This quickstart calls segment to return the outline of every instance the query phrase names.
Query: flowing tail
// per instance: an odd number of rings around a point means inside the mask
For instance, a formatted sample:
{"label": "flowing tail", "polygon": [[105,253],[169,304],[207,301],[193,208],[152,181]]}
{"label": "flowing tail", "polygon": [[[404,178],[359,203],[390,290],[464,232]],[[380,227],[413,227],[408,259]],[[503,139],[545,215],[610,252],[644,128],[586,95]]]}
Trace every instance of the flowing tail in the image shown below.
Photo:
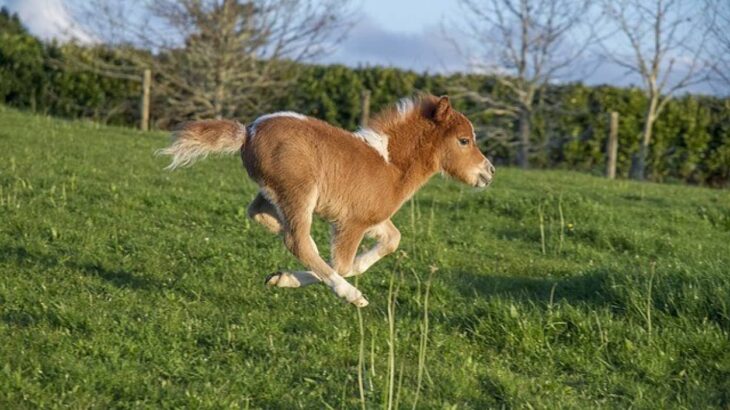
{"label": "flowing tail", "polygon": [[172,156],[172,162],[165,168],[171,170],[178,167],[190,165],[201,157],[206,157],[211,153],[222,153],[226,154],[238,152],[246,142],[246,127],[238,122],[229,120],[203,120],[185,123],[173,133],[173,143],[168,147],[157,151],[158,154]]}

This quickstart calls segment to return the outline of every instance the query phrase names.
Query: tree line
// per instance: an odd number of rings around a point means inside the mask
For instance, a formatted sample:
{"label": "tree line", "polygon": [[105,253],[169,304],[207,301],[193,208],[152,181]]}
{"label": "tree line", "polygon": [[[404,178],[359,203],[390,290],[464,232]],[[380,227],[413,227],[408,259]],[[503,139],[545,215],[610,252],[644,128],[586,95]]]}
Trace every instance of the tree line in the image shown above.
{"label": "tree line", "polygon": [[[151,116],[155,128],[167,129],[186,119],[223,116],[249,121],[264,112],[287,109],[311,115],[351,130],[357,129],[360,121],[362,92],[369,89],[372,113],[402,97],[422,92],[452,95],[457,108],[467,113],[474,122],[483,148],[499,164],[520,164],[528,160],[531,167],[567,168],[599,173],[604,167],[609,112],[616,111],[620,114],[617,168],[619,176],[628,177],[635,166],[637,153],[645,149],[645,178],[656,181],[679,181],[714,186],[730,186],[730,100],[718,97],[687,95],[659,100],[662,106],[653,123],[650,144],[645,144],[646,120],[655,96],[642,88],[590,87],[577,82],[557,85],[540,77],[530,84],[517,73],[501,75],[459,74],[445,75],[414,72],[392,68],[305,64],[297,58],[253,58],[235,62],[223,61],[226,71],[210,72],[210,77],[201,76],[203,62],[191,59],[208,51],[206,41],[220,41],[201,34],[187,41],[187,46],[154,55],[143,48],[109,44],[85,46],[69,43],[42,42],[28,33],[16,16],[3,9],[0,13],[0,101],[14,107],[66,118],[86,118],[109,124],[134,125],[139,122],[139,102],[141,91],[139,63],[144,62],[153,69]],[[196,97],[180,86],[174,93],[169,89],[179,81],[160,60],[166,59],[190,68],[186,81],[193,79],[211,82],[210,94]],[[255,89],[241,90],[231,87],[221,91],[215,75],[232,75],[243,68],[242,63],[257,74]],[[251,29],[230,29],[230,38],[251,38]],[[231,18],[224,13],[253,13],[248,8],[231,11],[217,10],[223,22]],[[232,40],[219,46],[240,52]],[[529,103],[529,129],[525,132],[525,107]],[[199,50],[184,58],[187,47]],[[516,98],[526,95],[521,90],[529,90],[530,100]],[[195,98],[204,99],[210,103],[195,105]],[[203,12],[200,25],[211,21]],[[525,68],[524,75],[536,73]]]}

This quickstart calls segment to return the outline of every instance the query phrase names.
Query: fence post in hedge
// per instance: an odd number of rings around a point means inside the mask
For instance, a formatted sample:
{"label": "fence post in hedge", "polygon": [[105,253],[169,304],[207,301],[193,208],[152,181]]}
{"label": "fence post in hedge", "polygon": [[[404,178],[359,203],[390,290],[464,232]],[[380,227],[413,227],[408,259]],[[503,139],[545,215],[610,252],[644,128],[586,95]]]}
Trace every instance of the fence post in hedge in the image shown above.
{"label": "fence post in hedge", "polygon": [[370,113],[370,99],[371,91],[367,89],[363,89],[361,95],[361,119],[360,124],[362,128],[367,127],[369,119]]}
{"label": "fence post in hedge", "polygon": [[606,177],[610,179],[614,179],[616,175],[616,169],[618,137],[618,127],[619,115],[616,111],[610,113],[610,118],[609,135],[607,147],[607,158]]}
{"label": "fence post in hedge", "polygon": [[141,108],[141,112],[140,129],[143,131],[149,131],[149,122],[150,100],[151,76],[151,69],[145,69],[143,75],[143,81],[142,86],[143,90]]}

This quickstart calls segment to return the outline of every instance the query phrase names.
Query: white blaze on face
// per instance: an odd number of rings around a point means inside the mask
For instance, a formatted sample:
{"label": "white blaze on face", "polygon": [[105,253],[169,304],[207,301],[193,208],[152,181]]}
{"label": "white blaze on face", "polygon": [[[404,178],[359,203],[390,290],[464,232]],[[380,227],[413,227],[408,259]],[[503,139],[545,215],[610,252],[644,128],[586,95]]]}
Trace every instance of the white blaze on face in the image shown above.
{"label": "white blaze on face", "polygon": [[363,141],[375,150],[379,155],[383,157],[386,162],[390,161],[389,160],[388,147],[388,135],[383,134],[379,133],[372,129],[368,128],[362,128],[353,134],[355,137]]}

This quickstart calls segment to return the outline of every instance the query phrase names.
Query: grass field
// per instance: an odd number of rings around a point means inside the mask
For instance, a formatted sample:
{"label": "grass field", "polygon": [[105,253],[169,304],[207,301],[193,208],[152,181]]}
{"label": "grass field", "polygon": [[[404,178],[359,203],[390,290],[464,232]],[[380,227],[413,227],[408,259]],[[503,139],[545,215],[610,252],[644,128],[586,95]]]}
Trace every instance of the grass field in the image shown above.
{"label": "grass field", "polygon": [[[394,217],[403,235],[400,249],[359,278],[359,286],[372,305],[361,310],[342,303],[323,285],[300,289],[268,289],[262,282],[267,273],[298,266],[277,238],[247,220],[245,209],[257,190],[235,158],[211,159],[173,174],[162,170],[166,161],[151,154],[169,141],[166,135],[30,116],[0,106],[0,408],[225,408],[474,408],[728,408],[730,404],[730,192],[692,187],[615,181],[569,172],[498,169],[492,189],[477,192],[437,176]],[[323,253],[328,254],[328,227],[318,222],[314,235]]]}

